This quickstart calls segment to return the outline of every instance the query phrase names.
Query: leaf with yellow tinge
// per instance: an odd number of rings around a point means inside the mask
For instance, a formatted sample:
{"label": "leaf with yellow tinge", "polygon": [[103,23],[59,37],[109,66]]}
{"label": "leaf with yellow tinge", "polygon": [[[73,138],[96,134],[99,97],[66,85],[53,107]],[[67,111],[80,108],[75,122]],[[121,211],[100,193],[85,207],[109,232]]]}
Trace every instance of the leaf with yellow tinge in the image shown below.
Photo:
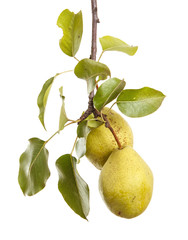
{"label": "leaf with yellow tinge", "polygon": [[74,70],[75,75],[79,78],[86,80],[88,80],[92,78],[97,78],[95,77],[100,76],[102,81],[102,79],[106,79],[106,77],[111,75],[110,70],[105,64],[89,59],[85,58],[87,59],[81,59],[83,60],[79,61]]}
{"label": "leaf with yellow tinge", "polygon": [[71,12],[67,9],[63,11],[58,18],[57,23],[58,27],[62,28],[63,32],[63,36],[60,40],[59,44],[62,51],[67,55],[73,57],[75,56],[79,48],[81,42],[83,30],[83,24],[82,13],[81,11],[76,14],[73,12]]}
{"label": "leaf with yellow tinge", "polygon": [[104,64],[97,62],[93,60],[89,59],[85,58],[87,59],[81,59],[83,60],[79,61],[74,70],[75,75],[79,78],[82,79],[86,80],[87,82],[88,93],[90,93],[95,87],[95,81],[96,77],[100,77],[100,80],[104,80],[109,76],[111,75],[110,69]]}
{"label": "leaf with yellow tinge", "polygon": [[138,47],[136,46],[131,46],[119,39],[111,36],[105,36],[101,38],[100,39],[100,43],[104,52],[107,51],[118,51],[123,52],[131,56],[133,56],[137,51]]}

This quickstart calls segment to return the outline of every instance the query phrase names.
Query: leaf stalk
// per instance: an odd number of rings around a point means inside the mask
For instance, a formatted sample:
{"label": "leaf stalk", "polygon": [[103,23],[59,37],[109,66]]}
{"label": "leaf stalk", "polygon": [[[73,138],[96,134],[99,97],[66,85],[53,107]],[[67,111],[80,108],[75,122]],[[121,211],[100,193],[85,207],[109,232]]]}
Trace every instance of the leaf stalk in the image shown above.
{"label": "leaf stalk", "polygon": [[104,52],[103,50],[99,57],[98,61],[99,63],[101,59]]}

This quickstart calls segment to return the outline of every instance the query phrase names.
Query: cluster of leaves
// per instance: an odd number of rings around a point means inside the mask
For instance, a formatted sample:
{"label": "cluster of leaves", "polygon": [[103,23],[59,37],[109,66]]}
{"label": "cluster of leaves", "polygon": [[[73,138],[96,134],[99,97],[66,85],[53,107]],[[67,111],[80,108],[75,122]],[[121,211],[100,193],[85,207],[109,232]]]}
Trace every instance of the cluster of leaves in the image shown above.
{"label": "cluster of leaves", "polygon": [[[111,72],[107,65],[99,62],[104,52],[111,51],[119,51],[132,56],[136,53],[137,47],[131,46],[116,38],[109,36],[103,36],[100,40],[102,51],[98,61],[85,58],[79,61],[74,69],[74,73],[77,77],[86,81],[87,85],[88,94],[93,91],[100,81],[104,81],[97,90],[93,100],[94,106],[100,113],[106,105],[114,100],[121,112],[127,116],[132,117],[142,117],[152,113],[158,109],[162,102],[165,96],[160,91],[147,87],[139,89],[124,89],[126,84],[125,81],[111,76]],[[56,162],[56,166],[59,174],[58,188],[64,199],[67,203],[77,214],[86,219],[89,212],[89,188],[86,182],[80,176],[76,168],[79,159],[85,155],[86,149],[86,141],[88,133],[93,129],[104,123],[103,119],[96,119],[92,114],[79,124],[77,130],[77,138],[74,144],[78,160],[72,156],[73,151],[60,157]],[[50,175],[50,171],[48,167],[48,158],[49,154],[46,145],[53,137],[67,126],[71,124],[79,121],[79,119],[74,121],[70,120],[67,116],[65,110],[65,98],[63,95],[63,88],[59,88],[62,105],[60,112],[59,125],[57,132],[46,141],[36,138],[29,139],[29,144],[26,150],[20,157],[20,164],[18,180],[21,188],[25,195],[31,196],[42,190],[45,186]],[[82,11],[76,14],[66,9],[60,15],[56,24],[63,30],[63,36],[59,43],[61,50],[67,55],[74,58],[79,48],[82,38],[83,28]],[[56,74],[45,82],[39,95],[37,101],[39,109],[39,119],[45,129],[45,125],[44,118],[47,101],[50,90],[55,79],[60,74]]]}

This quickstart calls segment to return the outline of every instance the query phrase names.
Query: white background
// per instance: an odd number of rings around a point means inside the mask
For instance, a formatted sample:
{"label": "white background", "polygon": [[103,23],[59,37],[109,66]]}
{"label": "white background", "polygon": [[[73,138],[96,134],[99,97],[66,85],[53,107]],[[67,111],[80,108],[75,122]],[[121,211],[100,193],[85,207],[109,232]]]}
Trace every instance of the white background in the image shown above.
{"label": "white background", "polygon": [[[0,29],[1,33],[0,44],[0,76],[1,80],[0,95],[1,116],[0,121],[0,221],[0,238],[4,240],[15,239],[67,239],[127,239],[131,240],[142,239],[146,240],[169,239],[188,239],[187,225],[188,205],[188,157],[187,148],[188,124],[187,89],[188,73],[187,69],[188,49],[188,29],[187,0],[160,0],[156,1],[146,0],[118,0],[114,1],[98,0],[99,16],[101,22],[98,26],[98,36],[111,35],[119,38],[131,45],[139,45],[138,51],[135,56],[131,57],[122,53],[105,53],[101,60],[109,66],[114,77],[124,78],[127,83],[127,88],[139,88],[147,86],[160,90],[167,96],[159,110],[151,115],[143,118],[135,119],[126,118],[132,128],[134,135],[134,148],[150,166],[154,175],[154,191],[152,200],[146,211],[138,217],[130,220],[117,217],[110,212],[102,201],[98,191],[98,180],[99,172],[84,157],[78,167],[80,174],[90,186],[90,200],[91,208],[88,222],[80,218],[67,206],[57,188],[58,177],[55,166],[56,159],[63,154],[70,153],[76,136],[76,126],[68,128],[48,143],[47,147],[50,153],[49,164],[51,171],[51,176],[45,189],[33,197],[24,197],[19,187],[17,179],[19,164],[19,156],[26,148],[30,137],[38,137],[45,140],[57,130],[60,104],[58,88],[63,85],[66,98],[66,104],[67,116],[76,120],[87,106],[86,82],[75,78],[73,74],[69,73],[57,78],[52,88],[46,112],[46,125],[48,132],[44,131],[38,119],[37,97],[44,82],[57,73],[74,68],[76,61],[63,54],[59,47],[59,40],[62,36],[62,30],[55,25],[60,12],[67,8],[74,12],[83,11],[84,23],[84,31],[82,45],[77,55],[79,59],[90,56],[91,24],[90,0],[56,0],[52,1],[36,0],[30,1],[18,0],[0,1]],[[102,50],[98,45],[98,56]]]}

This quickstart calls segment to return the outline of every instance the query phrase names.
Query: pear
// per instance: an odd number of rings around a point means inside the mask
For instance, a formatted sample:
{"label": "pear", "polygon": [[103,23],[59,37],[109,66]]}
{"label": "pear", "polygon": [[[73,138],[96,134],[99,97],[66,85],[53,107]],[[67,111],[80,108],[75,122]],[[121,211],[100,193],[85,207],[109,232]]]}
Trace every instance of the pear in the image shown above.
{"label": "pear", "polygon": [[[100,126],[92,130],[91,131],[88,135],[86,145],[86,156],[96,168],[101,169],[105,163],[112,152],[114,150],[118,148],[117,142],[116,142],[114,137],[110,130],[103,125]],[[108,108],[105,108],[101,111],[105,114],[106,114],[110,124],[114,130],[120,142],[123,147],[128,146],[133,146],[133,136],[132,131],[129,125],[125,120],[123,117],[113,110]]]}
{"label": "pear", "polygon": [[153,186],[153,175],[150,169],[143,159],[139,156],[137,152],[130,147],[124,147],[126,148],[116,150],[111,154],[104,166],[100,174],[99,181],[99,190],[104,201],[109,209],[116,215],[125,218],[133,218],[141,214],[147,207],[150,201],[152,196]]}

